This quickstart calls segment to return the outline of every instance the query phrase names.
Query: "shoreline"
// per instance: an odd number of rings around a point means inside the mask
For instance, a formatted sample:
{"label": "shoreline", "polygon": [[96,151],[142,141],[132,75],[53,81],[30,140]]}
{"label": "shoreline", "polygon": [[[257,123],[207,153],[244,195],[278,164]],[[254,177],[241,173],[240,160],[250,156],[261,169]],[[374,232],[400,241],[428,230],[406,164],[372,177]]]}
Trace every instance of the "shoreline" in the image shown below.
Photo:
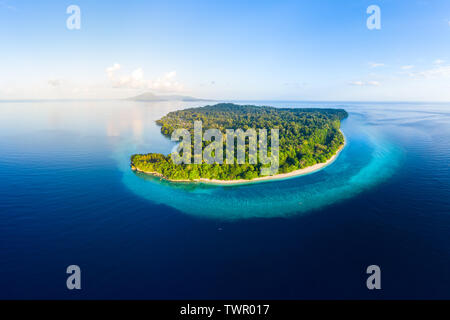
{"label": "shoreline", "polygon": [[214,185],[234,185],[251,184],[257,182],[269,181],[276,180],[282,180],[295,177],[304,175],[318,171],[329,165],[335,161],[341,152],[345,147],[347,143],[344,133],[341,131],[344,137],[344,143],[336,152],[333,156],[324,163],[320,163],[301,169],[296,170],[288,173],[277,174],[272,176],[260,177],[249,180],[242,179],[234,180],[223,180],[209,179],[203,178],[192,180],[173,180],[169,179],[161,174],[156,172],[149,172],[141,170],[135,167],[131,163],[132,170],[143,173],[158,177],[167,181],[177,183],[202,183]]}

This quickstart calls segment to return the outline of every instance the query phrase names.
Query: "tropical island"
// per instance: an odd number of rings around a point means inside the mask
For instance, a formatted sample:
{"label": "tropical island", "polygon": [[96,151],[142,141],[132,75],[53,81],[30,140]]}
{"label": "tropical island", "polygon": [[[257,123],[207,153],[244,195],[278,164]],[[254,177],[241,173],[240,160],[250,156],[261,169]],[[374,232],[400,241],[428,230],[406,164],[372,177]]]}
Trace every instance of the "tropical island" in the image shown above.
{"label": "tropical island", "polygon": [[[283,178],[315,171],[333,161],[345,144],[345,139],[340,129],[341,120],[345,119],[348,115],[346,111],[342,109],[300,108],[277,108],[264,106],[242,105],[226,103],[219,104],[181,110],[169,113],[157,121],[163,135],[170,138],[176,129],[186,128],[192,135],[195,121],[201,121],[204,128],[214,128],[224,133],[229,129],[257,130],[265,128],[273,128],[278,129],[279,135],[278,170],[276,174],[265,176],[261,174],[261,168],[266,166],[262,163],[226,164],[199,162],[192,161],[187,164],[176,164],[170,155],[164,155],[159,153],[137,154],[131,156],[131,170],[147,173],[170,181],[191,182],[205,182],[229,184]],[[246,158],[250,157],[248,143],[245,152]],[[202,141],[202,148],[213,142]]]}

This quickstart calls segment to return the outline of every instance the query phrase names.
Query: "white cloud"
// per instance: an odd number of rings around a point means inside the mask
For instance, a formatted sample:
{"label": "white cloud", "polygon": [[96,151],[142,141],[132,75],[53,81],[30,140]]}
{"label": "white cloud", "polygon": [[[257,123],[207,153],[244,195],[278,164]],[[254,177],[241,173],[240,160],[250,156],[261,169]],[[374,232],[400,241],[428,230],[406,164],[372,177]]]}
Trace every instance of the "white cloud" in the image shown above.
{"label": "white cloud", "polygon": [[109,73],[108,76],[112,81],[113,87],[118,88],[131,88],[135,89],[144,88],[146,84],[144,78],[143,73],[143,69],[139,68],[135,70],[129,75],[126,75],[116,78],[114,72],[112,72],[111,75]]}
{"label": "white cloud", "polygon": [[369,65],[371,68],[375,68],[384,66],[386,64],[382,63],[378,63],[370,62]]}
{"label": "white cloud", "polygon": [[420,72],[414,73],[413,76],[415,76],[429,79],[432,78],[445,78],[450,77],[450,65],[445,66],[441,65],[431,69]]}
{"label": "white cloud", "polygon": [[377,81],[352,81],[348,84],[355,86],[380,86],[380,83]]}
{"label": "white cloud", "polygon": [[49,81],[48,79],[48,84],[53,87],[57,87],[61,86],[63,81],[59,79],[50,79]]}
{"label": "white cloud", "polygon": [[405,65],[400,67],[402,68],[400,69],[405,70],[409,70],[414,68],[414,65]]}
{"label": "white cloud", "polygon": [[440,65],[442,64],[446,61],[441,59],[436,59],[434,62],[435,63],[433,64]]}
{"label": "white cloud", "polygon": [[148,86],[149,90],[150,89],[165,91],[179,91],[183,89],[183,86],[175,79],[176,75],[176,71],[172,71],[167,73],[153,81],[149,81]]}
{"label": "white cloud", "polygon": [[112,79],[114,77],[114,73],[119,70],[120,70],[121,67],[120,64],[116,63],[114,63],[113,66],[109,67],[106,69],[106,73],[107,73],[109,78]]}
{"label": "white cloud", "polygon": [[145,80],[143,69],[141,68],[136,69],[128,75],[121,75],[119,76],[116,74],[121,68],[120,64],[116,63],[112,66],[107,68],[106,72],[114,88],[144,89],[151,89],[157,91],[169,92],[182,91],[184,86],[176,80],[176,72],[174,71],[169,72],[152,80]]}

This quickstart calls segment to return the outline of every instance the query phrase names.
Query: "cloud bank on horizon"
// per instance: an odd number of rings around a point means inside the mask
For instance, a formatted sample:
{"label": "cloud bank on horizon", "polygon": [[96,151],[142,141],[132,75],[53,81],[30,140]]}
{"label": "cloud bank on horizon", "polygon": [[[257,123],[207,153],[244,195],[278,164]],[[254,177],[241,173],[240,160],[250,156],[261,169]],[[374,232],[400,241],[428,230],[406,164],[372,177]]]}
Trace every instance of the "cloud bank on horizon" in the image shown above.
{"label": "cloud bank on horizon", "polygon": [[[81,10],[79,29],[68,29],[66,5],[45,0],[37,3],[30,0],[12,1],[0,1],[0,30],[2,71],[0,75],[0,99],[123,98],[149,91],[156,93],[180,93],[206,98],[218,99],[295,100],[450,101],[450,1],[438,0],[432,2],[399,0],[337,2],[332,0],[304,1],[252,1],[244,3],[236,0],[219,2],[203,1],[170,1],[163,3],[152,1],[115,2],[107,5],[84,0],[74,2]],[[367,8],[375,3],[380,11],[378,27],[370,28],[371,14],[367,14]]]}
{"label": "cloud bank on horizon", "polygon": [[143,89],[147,89],[152,90],[158,92],[182,92],[184,88],[176,79],[176,71],[168,72],[157,78],[153,80],[148,80],[144,78],[144,73],[142,68],[138,68],[133,71],[129,74],[118,76],[116,73],[122,69],[121,64],[115,63],[109,67],[105,70],[108,77],[111,82],[113,88]]}

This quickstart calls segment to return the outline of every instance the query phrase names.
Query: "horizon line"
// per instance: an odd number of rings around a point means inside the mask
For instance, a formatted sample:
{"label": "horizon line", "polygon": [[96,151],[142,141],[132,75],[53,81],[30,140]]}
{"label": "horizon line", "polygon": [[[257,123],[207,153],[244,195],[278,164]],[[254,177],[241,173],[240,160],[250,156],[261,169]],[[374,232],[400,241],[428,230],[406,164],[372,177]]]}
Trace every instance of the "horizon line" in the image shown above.
{"label": "horizon line", "polygon": [[444,103],[450,103],[450,101],[437,101],[415,100],[417,101],[409,100],[319,100],[285,99],[210,99],[202,99],[202,101],[190,101],[176,100],[154,101],[150,100],[136,101],[130,100],[126,98],[89,98],[83,99],[55,98],[53,99],[0,99],[0,103],[37,102],[68,102],[72,101],[74,102],[78,101],[82,102],[95,101],[118,101],[144,103],[151,103],[176,101],[183,102],[210,102],[223,103],[227,102],[231,103],[238,102],[297,102],[320,103]]}

